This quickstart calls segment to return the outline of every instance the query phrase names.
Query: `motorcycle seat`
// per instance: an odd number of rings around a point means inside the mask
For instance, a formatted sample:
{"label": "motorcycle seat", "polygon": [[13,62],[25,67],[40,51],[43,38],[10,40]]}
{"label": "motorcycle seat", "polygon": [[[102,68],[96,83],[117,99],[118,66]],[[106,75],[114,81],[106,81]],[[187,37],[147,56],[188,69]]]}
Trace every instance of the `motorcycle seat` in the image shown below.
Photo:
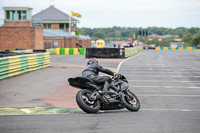
{"label": "motorcycle seat", "polygon": [[86,77],[77,77],[73,78],[69,78],[68,81],[71,86],[82,89],[87,89],[98,90],[102,90],[103,86],[104,85],[101,85],[97,84],[90,79]]}

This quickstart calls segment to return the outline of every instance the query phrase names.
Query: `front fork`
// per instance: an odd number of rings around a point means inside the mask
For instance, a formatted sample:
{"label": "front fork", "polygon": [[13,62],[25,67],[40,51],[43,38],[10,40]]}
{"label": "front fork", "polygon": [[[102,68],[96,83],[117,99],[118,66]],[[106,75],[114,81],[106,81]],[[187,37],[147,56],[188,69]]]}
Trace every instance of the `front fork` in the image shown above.
{"label": "front fork", "polygon": [[126,92],[125,91],[125,96],[126,96],[128,101],[135,99],[134,98],[129,92],[128,88]]}

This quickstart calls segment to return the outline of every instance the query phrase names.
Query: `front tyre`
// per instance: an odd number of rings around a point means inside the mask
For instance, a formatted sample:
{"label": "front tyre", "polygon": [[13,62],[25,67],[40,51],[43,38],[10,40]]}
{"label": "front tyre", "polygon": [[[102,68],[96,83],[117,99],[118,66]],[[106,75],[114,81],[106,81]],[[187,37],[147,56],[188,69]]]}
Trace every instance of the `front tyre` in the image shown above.
{"label": "front tyre", "polygon": [[84,112],[89,113],[94,113],[98,112],[98,111],[100,108],[100,103],[99,99],[95,100],[96,101],[90,100],[90,96],[93,92],[89,90],[85,89],[82,90],[80,90],[76,95],[76,101],[78,105]]}
{"label": "front tyre", "polygon": [[124,102],[127,109],[131,111],[138,111],[140,108],[140,102],[136,95],[132,92],[129,90],[128,89],[126,93],[124,93]]}

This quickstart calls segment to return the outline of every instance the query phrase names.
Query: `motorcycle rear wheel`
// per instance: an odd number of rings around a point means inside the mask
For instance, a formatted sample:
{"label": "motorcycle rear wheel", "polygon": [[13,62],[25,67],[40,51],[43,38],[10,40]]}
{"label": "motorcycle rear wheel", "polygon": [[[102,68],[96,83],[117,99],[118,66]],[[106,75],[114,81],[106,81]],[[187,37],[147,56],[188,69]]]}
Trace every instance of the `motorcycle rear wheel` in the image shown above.
{"label": "motorcycle rear wheel", "polygon": [[136,95],[132,92],[129,90],[124,94],[124,101],[126,108],[130,111],[138,111],[140,108],[140,102]]}
{"label": "motorcycle rear wheel", "polygon": [[78,105],[84,112],[89,113],[95,113],[99,111],[100,107],[100,103],[99,99],[95,100],[96,101],[89,100],[90,95],[93,93],[92,91],[85,89],[81,90],[76,94],[76,101]]}

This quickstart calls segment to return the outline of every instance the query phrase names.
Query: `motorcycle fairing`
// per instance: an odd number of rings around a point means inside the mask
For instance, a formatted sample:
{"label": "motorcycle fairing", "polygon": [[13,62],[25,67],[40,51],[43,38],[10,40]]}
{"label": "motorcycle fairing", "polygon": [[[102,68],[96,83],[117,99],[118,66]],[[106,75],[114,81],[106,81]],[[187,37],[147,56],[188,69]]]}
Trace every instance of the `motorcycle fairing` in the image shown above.
{"label": "motorcycle fairing", "polygon": [[[129,87],[128,82],[125,82],[124,79],[120,79],[115,82],[111,84],[111,87],[115,88],[118,92],[119,89],[122,91],[126,91],[128,88]],[[119,85],[121,87],[118,89],[119,88],[115,87]],[[125,80],[126,80],[126,79],[125,78]]]}

